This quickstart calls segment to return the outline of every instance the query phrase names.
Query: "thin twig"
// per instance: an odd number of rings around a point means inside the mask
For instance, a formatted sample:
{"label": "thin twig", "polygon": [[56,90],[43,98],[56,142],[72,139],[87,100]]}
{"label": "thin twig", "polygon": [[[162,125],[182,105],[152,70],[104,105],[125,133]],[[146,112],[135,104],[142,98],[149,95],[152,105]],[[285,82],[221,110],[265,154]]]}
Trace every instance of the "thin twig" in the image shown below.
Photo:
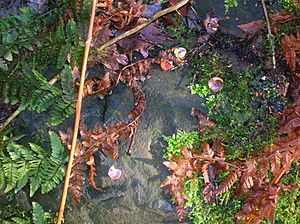
{"label": "thin twig", "polygon": [[277,184],[281,178],[284,174],[285,173],[285,169],[283,168],[282,168],[277,176],[278,177],[275,177],[272,181],[270,185]]}
{"label": "thin twig", "polygon": [[66,173],[64,185],[59,211],[58,217],[57,224],[61,224],[61,223],[63,216],[65,205],[69,183],[71,173],[76,145],[79,126],[81,110],[82,103],[83,93],[85,78],[87,67],[88,56],[92,38],[94,20],[96,8],[97,0],[93,0],[92,10],[90,20],[88,35],[85,45],[84,55],[83,60],[81,74],[80,82],[77,100],[76,107],[75,119],[73,133],[73,137],[72,142],[69,159],[67,168]]}
{"label": "thin twig", "polygon": [[108,47],[117,42],[141,30],[148,25],[159,18],[167,14],[177,10],[189,2],[191,0],[183,0],[178,3],[157,13],[152,17],[148,19],[143,23],[124,33],[108,41],[102,45],[96,50],[99,52],[101,52]]}
{"label": "thin twig", "polygon": [[[16,117],[26,108],[24,108],[21,106],[19,106],[16,111],[7,118],[4,123],[0,125],[0,132],[2,132]],[[49,85],[53,85],[59,81],[61,77],[59,73],[58,75],[57,75],[47,83],[49,83]]]}
{"label": "thin twig", "polygon": [[272,54],[272,61],[273,69],[275,72],[276,68],[276,59],[274,43],[274,37],[272,33],[270,23],[268,14],[267,9],[265,2],[265,0],[261,0],[261,3],[263,8],[264,14],[266,21],[268,33],[268,40],[270,41]]}

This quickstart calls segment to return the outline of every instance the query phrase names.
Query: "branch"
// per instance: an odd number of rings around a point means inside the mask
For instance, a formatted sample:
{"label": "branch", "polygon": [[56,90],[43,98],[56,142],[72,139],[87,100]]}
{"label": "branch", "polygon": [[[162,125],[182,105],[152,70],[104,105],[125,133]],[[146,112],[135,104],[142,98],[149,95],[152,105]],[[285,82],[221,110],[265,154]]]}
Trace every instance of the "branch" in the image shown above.
{"label": "branch", "polygon": [[138,32],[151,23],[161,17],[167,14],[177,10],[182,7],[190,1],[191,0],[183,0],[178,3],[167,8],[157,13],[143,23],[124,33],[108,41],[102,45],[96,50],[99,52],[101,52],[108,47],[117,42],[133,34]]}
{"label": "branch", "polygon": [[97,0],[93,0],[92,8],[89,26],[88,34],[87,39],[85,43],[85,47],[81,73],[80,82],[77,100],[76,107],[75,119],[73,133],[72,143],[70,153],[65,179],[63,191],[58,215],[57,224],[61,224],[61,223],[63,216],[65,205],[70,178],[74,157],[75,150],[76,146],[78,132],[80,119],[81,110],[83,94],[84,85],[87,67],[88,56],[92,37],[94,20],[96,8]]}

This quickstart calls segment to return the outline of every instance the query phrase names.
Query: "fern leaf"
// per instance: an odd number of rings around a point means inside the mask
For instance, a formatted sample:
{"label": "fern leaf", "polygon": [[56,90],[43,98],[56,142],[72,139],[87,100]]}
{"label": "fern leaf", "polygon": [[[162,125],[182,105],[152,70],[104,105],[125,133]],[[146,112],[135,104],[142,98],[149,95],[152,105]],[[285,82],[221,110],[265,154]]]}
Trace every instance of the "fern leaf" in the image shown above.
{"label": "fern leaf", "polygon": [[61,163],[57,163],[56,160],[54,162],[51,157],[51,159],[47,162],[49,163],[45,163],[42,170],[42,179],[41,190],[42,194],[48,193],[49,192],[53,189],[62,181],[65,174],[65,169],[62,162]]}
{"label": "fern leaf", "polygon": [[78,30],[76,24],[76,22],[72,19],[70,19],[67,24],[66,27],[66,31],[68,42],[71,43],[76,39],[77,39],[78,35]]}
{"label": "fern leaf", "polygon": [[73,167],[72,168],[72,172],[70,180],[70,184],[69,188],[73,201],[77,203],[78,204],[80,203],[80,199],[83,194],[84,190],[85,181],[85,177],[86,165],[81,163],[74,163]]}
{"label": "fern leaf", "polygon": [[42,182],[42,173],[43,167],[47,164],[45,164],[47,160],[36,160],[36,162],[35,163],[31,163],[31,171],[33,174],[30,178],[30,197],[32,197],[36,191],[37,191],[40,186]]}
{"label": "fern leaf", "polygon": [[40,204],[36,203],[37,202],[32,202],[33,212],[32,210],[33,223],[36,224],[46,224],[45,216],[45,212]]}
{"label": "fern leaf", "polygon": [[69,117],[69,116],[73,115],[75,107],[74,103],[71,101],[62,99],[57,102],[53,110],[50,118],[51,120],[50,124],[53,126],[55,126],[59,124]]}
{"label": "fern leaf", "polygon": [[35,90],[33,94],[32,93],[31,98],[29,102],[28,109],[31,111],[36,111],[37,113],[41,113],[45,111],[52,106],[55,102],[57,98],[57,95],[52,92],[48,91],[43,91],[39,89],[37,90]]}
{"label": "fern leaf", "polygon": [[63,93],[65,98],[71,101],[75,100],[76,95],[75,92],[73,85],[73,81],[72,72],[69,66],[70,65],[65,65],[63,70],[62,73],[61,81],[62,89]]}
{"label": "fern leaf", "polygon": [[212,160],[214,155],[214,152],[211,148],[208,143],[204,142],[200,144],[202,145],[200,146],[202,146],[205,159],[210,160]]}
{"label": "fern leaf", "polygon": [[40,146],[33,143],[29,143],[29,145],[32,151],[36,153],[37,157],[43,159],[47,157],[47,152],[41,147]]}
{"label": "fern leaf", "polygon": [[25,175],[21,178],[18,180],[18,184],[15,190],[15,192],[19,192],[23,187],[25,187],[29,180],[29,175],[27,174]]}
{"label": "fern leaf", "polygon": [[90,169],[89,170],[89,181],[91,186],[96,190],[101,191],[102,189],[97,187],[95,181],[95,176],[97,176],[96,171],[94,157],[91,153],[91,155],[89,155],[89,161],[86,163],[88,164]]}
{"label": "fern leaf", "polygon": [[61,161],[63,160],[64,156],[64,152],[65,150],[60,138],[55,132],[51,131],[49,131],[50,140],[51,144],[51,150],[52,148],[51,156],[54,161],[62,162]]}
{"label": "fern leaf", "polygon": [[62,46],[62,48],[60,50],[57,60],[56,67],[59,69],[63,68],[63,67],[66,62],[68,55],[70,51],[71,47],[68,43],[67,45]]}
{"label": "fern leaf", "polygon": [[2,189],[4,185],[5,181],[5,176],[3,166],[1,161],[0,163],[0,189]]}
{"label": "fern leaf", "polygon": [[17,164],[10,159],[9,158],[5,158],[2,160],[3,166],[3,168],[5,176],[6,183],[6,187],[4,191],[6,193],[13,189],[16,185],[19,177],[18,174],[18,169]]}
{"label": "fern leaf", "polygon": [[221,185],[214,191],[214,194],[217,195],[227,192],[234,184],[239,178],[241,176],[241,172],[234,170],[232,170],[225,178]]}

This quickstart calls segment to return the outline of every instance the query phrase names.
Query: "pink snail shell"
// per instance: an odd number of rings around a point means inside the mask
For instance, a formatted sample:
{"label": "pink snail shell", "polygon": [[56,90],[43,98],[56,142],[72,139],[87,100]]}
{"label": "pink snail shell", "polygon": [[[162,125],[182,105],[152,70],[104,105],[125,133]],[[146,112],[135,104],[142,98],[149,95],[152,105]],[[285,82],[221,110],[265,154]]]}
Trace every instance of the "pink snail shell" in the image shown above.
{"label": "pink snail shell", "polygon": [[219,92],[223,87],[224,85],[223,79],[222,79],[219,77],[215,77],[211,78],[208,82],[208,85],[211,90],[215,93]]}
{"label": "pink snail shell", "polygon": [[122,175],[122,171],[119,169],[117,169],[113,166],[111,166],[108,171],[108,175],[112,180],[116,180],[120,179],[121,175]]}

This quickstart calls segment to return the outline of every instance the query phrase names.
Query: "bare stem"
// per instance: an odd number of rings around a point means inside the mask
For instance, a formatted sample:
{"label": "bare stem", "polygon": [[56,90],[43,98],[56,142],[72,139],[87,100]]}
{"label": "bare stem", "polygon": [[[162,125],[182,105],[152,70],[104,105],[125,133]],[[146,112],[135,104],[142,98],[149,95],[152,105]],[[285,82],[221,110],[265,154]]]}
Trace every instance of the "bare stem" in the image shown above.
{"label": "bare stem", "polygon": [[73,135],[70,153],[64,184],[64,185],[58,216],[57,224],[61,224],[65,207],[70,178],[74,159],[74,155],[76,146],[78,132],[79,126],[82,103],[84,85],[87,67],[88,56],[92,38],[94,20],[96,8],[97,0],[93,0],[92,8],[89,26],[88,34],[87,39],[85,43],[85,47],[82,65],[82,66],[79,89],[78,94],[76,106],[75,118],[73,131]]}
{"label": "bare stem", "polygon": [[272,33],[269,19],[267,8],[265,2],[265,0],[261,0],[261,3],[263,8],[264,14],[266,21],[268,33],[268,40],[270,41],[272,54],[272,61],[273,69],[275,72],[276,68],[276,59],[275,50],[274,41],[274,37]]}

